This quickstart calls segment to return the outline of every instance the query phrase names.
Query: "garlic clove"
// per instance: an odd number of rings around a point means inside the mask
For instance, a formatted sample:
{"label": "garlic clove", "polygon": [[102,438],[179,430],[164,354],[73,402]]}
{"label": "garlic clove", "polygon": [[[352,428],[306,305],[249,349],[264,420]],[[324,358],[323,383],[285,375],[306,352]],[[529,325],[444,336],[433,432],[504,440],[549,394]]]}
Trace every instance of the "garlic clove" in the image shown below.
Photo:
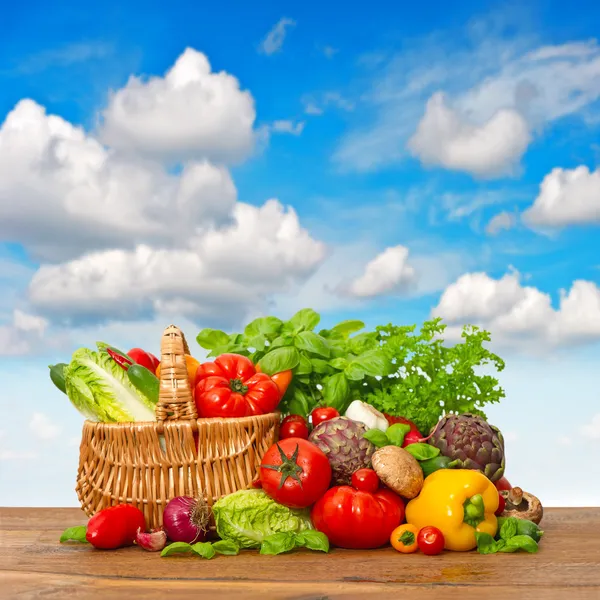
{"label": "garlic clove", "polygon": [[156,530],[148,533],[144,532],[140,529],[137,533],[136,538],[136,544],[142,547],[144,550],[153,552],[162,550],[166,546],[167,536],[163,530]]}
{"label": "garlic clove", "polygon": [[356,399],[349,406],[345,413],[345,416],[355,421],[363,423],[368,429],[377,429],[385,432],[389,426],[388,421],[382,413],[369,404]]}

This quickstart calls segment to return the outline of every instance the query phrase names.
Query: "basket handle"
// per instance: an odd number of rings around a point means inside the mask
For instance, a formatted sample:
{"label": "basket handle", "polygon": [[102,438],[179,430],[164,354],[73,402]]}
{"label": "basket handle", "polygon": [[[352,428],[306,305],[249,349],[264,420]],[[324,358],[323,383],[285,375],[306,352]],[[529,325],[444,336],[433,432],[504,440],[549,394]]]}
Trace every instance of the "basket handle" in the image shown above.
{"label": "basket handle", "polygon": [[161,358],[159,392],[159,398],[156,407],[156,416],[159,423],[169,420],[191,420],[195,422],[197,418],[197,412],[190,386],[185,355],[189,353],[189,347],[181,330],[173,324],[164,330],[161,342]]}

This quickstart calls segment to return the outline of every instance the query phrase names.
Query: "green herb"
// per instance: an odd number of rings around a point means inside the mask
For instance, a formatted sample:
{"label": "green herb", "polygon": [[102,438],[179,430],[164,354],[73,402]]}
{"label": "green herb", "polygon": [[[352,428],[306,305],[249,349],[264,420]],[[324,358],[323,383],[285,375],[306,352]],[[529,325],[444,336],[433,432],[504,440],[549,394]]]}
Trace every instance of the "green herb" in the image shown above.
{"label": "green herb", "polygon": [[507,518],[500,528],[500,538],[506,541],[513,537],[517,535],[517,520],[514,516],[509,518]]}
{"label": "green herb", "polygon": [[330,547],[328,538],[324,533],[314,530],[307,530],[296,534],[295,541],[297,547],[304,547],[311,550],[317,551],[328,552]]}
{"label": "green herb", "polygon": [[289,532],[281,532],[273,534],[265,538],[262,543],[260,549],[260,554],[275,555],[287,552],[299,547],[304,547],[311,550],[325,552],[329,552],[329,542],[327,536],[321,532],[313,530],[307,530],[299,533]]}
{"label": "green herb", "polygon": [[440,453],[440,449],[425,443],[414,443],[406,446],[404,449],[412,455],[416,459],[419,461],[423,461],[431,459],[437,457]]}
{"label": "green herb", "polygon": [[216,555],[216,550],[210,542],[199,542],[192,545],[192,550],[202,558],[211,559]]}
{"label": "green herb", "polygon": [[528,535],[518,533],[520,519],[512,517],[503,520],[498,533],[499,539],[495,539],[487,533],[475,532],[478,552],[482,554],[492,554],[497,552],[510,553],[523,550],[529,553],[535,553],[539,549],[537,541]]}
{"label": "green herb", "polygon": [[480,554],[492,554],[498,552],[498,544],[491,535],[486,533],[480,532],[475,532],[475,536],[477,543],[477,549]]}
{"label": "green herb", "polygon": [[197,342],[214,356],[227,352],[234,352],[247,356],[267,374],[292,369],[294,377],[279,407],[283,413],[291,412],[307,416],[316,405],[331,405],[342,414],[353,399],[360,398],[386,414],[403,416],[413,421],[423,433],[429,431],[446,411],[469,412],[485,417],[482,409],[486,404],[498,402],[505,394],[493,376],[475,374],[476,367],[492,364],[501,372],[505,362],[482,346],[490,340],[489,332],[466,325],[463,331],[463,343],[445,347],[442,337],[445,328],[440,319],[426,320],[419,333],[415,333],[416,326],[379,326],[373,331],[363,331],[365,324],[358,320],[345,320],[329,329],[316,330],[321,318],[313,309],[306,308],[299,311],[286,322],[272,316],[255,319],[245,327],[243,333],[227,334],[221,330],[203,329],[197,336]]}
{"label": "green herb", "polygon": [[406,435],[410,430],[410,425],[402,423],[397,423],[392,425],[387,429],[385,433],[388,439],[390,444],[402,447],[403,442]]}
{"label": "green herb", "polygon": [[543,536],[544,532],[538,525],[529,520],[523,519],[518,519],[514,517],[507,518],[503,517],[498,517],[498,536],[500,536],[503,527],[506,522],[513,519],[516,523],[517,533],[519,535],[526,535],[532,538],[534,541],[539,542]]}
{"label": "green herb", "polygon": [[386,433],[380,430],[376,429],[370,429],[363,434],[363,437],[378,447],[383,447],[391,444]]}
{"label": "green herb", "polygon": [[161,552],[161,557],[170,556],[176,554],[194,552],[193,546],[188,543],[182,542],[174,542],[164,548]]}
{"label": "green herb", "polygon": [[233,540],[226,539],[228,540],[215,541],[212,545],[213,548],[217,553],[225,555],[235,555],[239,554],[240,548],[238,544]]}
{"label": "green herb", "polygon": [[176,542],[169,545],[164,548],[161,553],[162,557],[186,553],[194,553],[202,558],[211,559],[217,554],[228,555],[235,555],[239,554],[240,549],[238,544],[232,540],[220,540],[212,543],[208,542],[199,542],[192,545],[184,542]]}
{"label": "green herb", "polygon": [[76,527],[67,528],[62,534],[60,538],[60,542],[73,541],[87,543],[86,536],[87,530],[87,526],[74,526]]}

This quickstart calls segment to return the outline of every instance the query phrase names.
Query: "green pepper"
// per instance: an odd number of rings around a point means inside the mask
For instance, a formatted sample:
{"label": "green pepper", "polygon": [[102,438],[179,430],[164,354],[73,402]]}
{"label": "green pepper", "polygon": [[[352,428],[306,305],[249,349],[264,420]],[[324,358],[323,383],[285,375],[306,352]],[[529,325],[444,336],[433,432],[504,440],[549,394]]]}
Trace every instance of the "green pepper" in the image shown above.
{"label": "green pepper", "polygon": [[59,390],[66,394],[66,387],[65,383],[64,370],[68,365],[64,363],[59,363],[55,365],[49,365],[50,373],[50,377],[52,381]]}
{"label": "green pepper", "polygon": [[133,364],[126,371],[130,381],[133,385],[153,403],[158,403],[160,380],[147,368],[137,364]]}
{"label": "green pepper", "polygon": [[[529,537],[533,539],[534,541],[539,542],[544,533],[544,531],[540,529],[538,525],[533,522],[529,520],[517,518],[517,535],[524,535]],[[506,517],[497,517],[498,525],[498,532],[499,532],[503,524],[507,519]]]}
{"label": "green pepper", "polygon": [[419,463],[422,469],[425,478],[437,470],[442,469],[452,468],[456,465],[456,461],[453,461],[449,458],[445,456],[440,455],[433,458],[422,461]]}

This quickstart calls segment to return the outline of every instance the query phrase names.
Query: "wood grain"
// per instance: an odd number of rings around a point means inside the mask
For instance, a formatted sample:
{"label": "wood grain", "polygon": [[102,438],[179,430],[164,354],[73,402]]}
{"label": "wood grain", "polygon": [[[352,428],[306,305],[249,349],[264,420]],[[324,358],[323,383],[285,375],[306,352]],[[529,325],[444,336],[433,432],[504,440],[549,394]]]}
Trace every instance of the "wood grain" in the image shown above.
{"label": "wood grain", "polygon": [[268,600],[335,600],[364,597],[427,600],[443,596],[445,600],[472,598],[506,598],[508,593],[526,600],[538,598],[600,600],[600,508],[576,509],[548,509],[541,525],[546,533],[536,555],[518,553],[485,556],[474,553],[446,553],[431,558],[420,554],[402,555],[389,548],[370,551],[333,550],[329,555],[302,550],[274,557],[246,551],[235,557],[219,556],[209,561],[185,556],[164,558],[136,547],[112,551],[98,551],[84,544],[60,544],[57,539],[65,528],[87,522],[79,509],[0,508],[0,598],[112,598],[145,599],[196,596],[216,598],[242,598]]}

